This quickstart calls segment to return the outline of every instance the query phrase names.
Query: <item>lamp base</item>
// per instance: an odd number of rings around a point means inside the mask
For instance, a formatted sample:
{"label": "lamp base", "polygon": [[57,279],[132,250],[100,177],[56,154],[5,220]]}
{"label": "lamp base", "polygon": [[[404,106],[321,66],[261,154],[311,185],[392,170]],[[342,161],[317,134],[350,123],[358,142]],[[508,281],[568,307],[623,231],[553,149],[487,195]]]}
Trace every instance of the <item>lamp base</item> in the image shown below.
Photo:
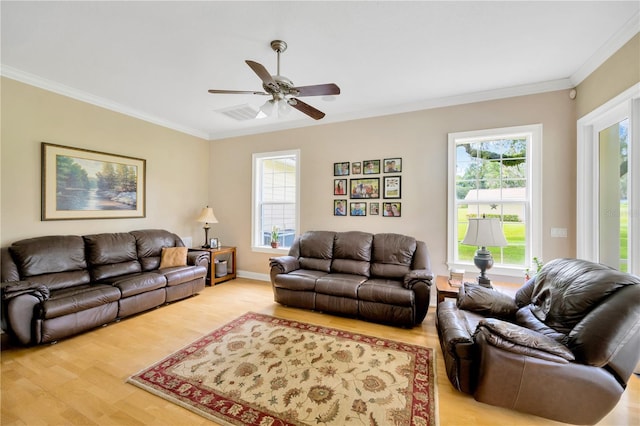
{"label": "lamp base", "polygon": [[474,264],[480,269],[480,275],[477,279],[479,285],[492,289],[491,280],[486,276],[485,271],[493,266],[493,259],[491,253],[484,247],[482,247],[475,252],[474,260]]}

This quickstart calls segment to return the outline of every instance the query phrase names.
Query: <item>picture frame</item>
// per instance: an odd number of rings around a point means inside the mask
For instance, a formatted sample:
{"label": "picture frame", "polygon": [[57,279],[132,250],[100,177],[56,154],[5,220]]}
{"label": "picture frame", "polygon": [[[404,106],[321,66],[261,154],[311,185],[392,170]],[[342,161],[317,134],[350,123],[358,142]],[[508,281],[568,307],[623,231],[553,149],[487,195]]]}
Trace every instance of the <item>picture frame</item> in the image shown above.
{"label": "picture frame", "polygon": [[41,220],[113,219],[118,218],[146,218],[146,160],[132,157],[42,142],[41,147]]}
{"label": "picture frame", "polygon": [[366,202],[351,202],[349,208],[350,212],[350,216],[366,216]]}
{"label": "picture frame", "polygon": [[379,215],[379,202],[370,202],[369,205],[369,214],[372,215]]}
{"label": "picture frame", "polygon": [[351,172],[354,175],[363,173],[362,172],[362,167],[361,162],[353,162],[351,166],[352,169]]}
{"label": "picture frame", "polygon": [[402,172],[402,158],[397,157],[395,158],[385,158],[383,161],[384,169],[384,173],[395,173]]}
{"label": "picture frame", "polygon": [[383,202],[383,207],[382,205],[383,211],[383,217],[401,217],[401,202]]}
{"label": "picture frame", "polygon": [[334,179],[334,191],[333,195],[346,195],[347,193],[347,179]]}
{"label": "picture frame", "polygon": [[401,199],[401,176],[383,176],[383,198],[388,199]]}
{"label": "picture frame", "polygon": [[380,160],[367,160],[363,161],[363,174],[379,174],[380,172]]}
{"label": "picture frame", "polygon": [[378,178],[360,178],[356,179],[350,179],[350,199],[375,199],[380,198],[380,193],[379,189],[380,179]]}
{"label": "picture frame", "polygon": [[334,176],[347,176],[349,175],[349,171],[350,163],[348,162],[336,162],[338,163],[334,163]]}
{"label": "picture frame", "polygon": [[334,216],[347,216],[347,200],[345,199],[338,199],[334,200]]}
{"label": "picture frame", "polygon": [[220,248],[219,238],[211,238],[210,241],[210,248],[215,249]]}

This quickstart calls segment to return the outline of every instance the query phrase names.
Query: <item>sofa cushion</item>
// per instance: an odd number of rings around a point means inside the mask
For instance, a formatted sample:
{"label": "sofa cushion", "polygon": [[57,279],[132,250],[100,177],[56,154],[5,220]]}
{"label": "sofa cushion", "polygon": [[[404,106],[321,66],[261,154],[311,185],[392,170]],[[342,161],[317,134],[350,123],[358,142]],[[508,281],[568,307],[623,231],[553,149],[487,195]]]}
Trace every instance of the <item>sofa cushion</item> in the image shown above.
{"label": "sofa cushion", "polygon": [[507,319],[513,319],[518,308],[514,299],[508,295],[491,288],[484,287],[478,284],[474,284],[464,283],[460,289],[457,298],[457,305],[460,309],[472,311],[486,316]]}
{"label": "sofa cushion", "polygon": [[27,280],[33,283],[43,285],[52,290],[56,290],[91,283],[91,278],[88,270],[79,270],[78,271],[62,272],[58,273],[46,274],[36,276],[28,277]]}
{"label": "sofa cushion", "polygon": [[123,298],[129,297],[156,289],[166,287],[167,283],[167,280],[165,276],[151,272],[145,272],[123,276],[113,277],[104,281],[105,282],[119,289]]}
{"label": "sofa cushion", "polygon": [[161,261],[159,267],[160,269],[173,267],[180,266],[185,266],[187,263],[187,255],[188,249],[185,247],[163,247],[161,253]]}
{"label": "sofa cushion", "polygon": [[357,299],[358,293],[358,288],[367,278],[359,275],[331,273],[322,277],[317,280],[315,289],[316,293],[321,294]]}
{"label": "sofa cushion", "polygon": [[625,286],[634,285],[640,285],[640,277],[618,271],[607,266],[578,259],[556,259],[546,264],[537,276],[531,297],[532,305],[531,310],[536,317],[550,327],[561,333],[568,334],[582,319],[605,299]]}
{"label": "sofa cushion", "polygon": [[91,267],[91,273],[93,281],[101,281],[116,276],[125,275],[140,272],[141,268],[137,258],[136,243],[135,238],[129,233],[103,233],[99,234],[87,235],[83,237],[85,242],[88,262]]}
{"label": "sofa cushion", "polygon": [[157,270],[158,274],[164,275],[167,281],[167,286],[173,286],[196,280],[200,278],[206,278],[207,272],[207,267],[203,266],[179,266],[175,267],[165,268]]}
{"label": "sofa cushion", "polygon": [[137,256],[141,264],[143,271],[148,271],[158,269],[160,265],[162,248],[165,247],[184,247],[182,240],[175,234],[165,230],[157,229],[142,230],[130,231],[135,238],[137,247]]}
{"label": "sofa cushion", "polygon": [[8,248],[16,264],[22,278],[27,278],[33,276],[62,272],[82,270],[87,268],[87,263],[85,257],[85,249],[82,237],[76,236],[47,236],[22,240],[14,243]]}
{"label": "sofa cushion", "polygon": [[368,301],[401,306],[412,306],[415,302],[415,293],[403,286],[401,281],[386,279],[369,279],[360,285],[358,289],[358,299]]}
{"label": "sofa cushion", "polygon": [[298,291],[314,291],[315,289],[316,281],[321,277],[322,277],[328,274],[322,271],[302,269],[298,269],[289,273],[276,275],[275,280],[273,283],[274,287]]}
{"label": "sofa cushion", "polygon": [[414,253],[416,249],[416,240],[412,237],[390,233],[374,234],[372,253],[371,275],[375,277],[396,278],[401,278],[411,270],[411,266]]}
{"label": "sofa cushion", "polygon": [[44,301],[41,305],[41,319],[47,319],[56,318],[65,315],[78,312],[119,300],[121,295],[119,290],[109,285],[82,285],[78,286],[52,291],[49,299]]}
{"label": "sofa cushion", "polygon": [[329,272],[333,255],[333,249],[335,232],[325,231],[308,231],[299,238],[300,262],[301,268],[306,269],[310,269]]}
{"label": "sofa cushion", "polygon": [[361,275],[369,278],[370,272],[370,264],[373,235],[368,233],[356,231],[350,232],[341,232],[336,234],[334,239],[333,260],[331,264],[331,272]]}

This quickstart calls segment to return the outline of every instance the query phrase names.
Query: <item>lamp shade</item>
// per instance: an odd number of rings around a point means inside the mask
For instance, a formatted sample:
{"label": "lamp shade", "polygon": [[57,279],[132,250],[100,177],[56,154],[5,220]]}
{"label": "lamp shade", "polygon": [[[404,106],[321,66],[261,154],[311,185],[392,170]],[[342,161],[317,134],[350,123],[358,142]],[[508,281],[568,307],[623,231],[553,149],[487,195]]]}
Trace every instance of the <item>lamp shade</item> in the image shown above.
{"label": "lamp shade", "polygon": [[495,218],[470,218],[468,229],[462,244],[483,247],[503,247],[508,245],[503,232],[500,221]]}
{"label": "lamp shade", "polygon": [[206,207],[207,208],[203,208],[200,214],[196,220],[199,222],[210,223],[218,223],[218,221],[215,216],[213,212],[212,208]]}

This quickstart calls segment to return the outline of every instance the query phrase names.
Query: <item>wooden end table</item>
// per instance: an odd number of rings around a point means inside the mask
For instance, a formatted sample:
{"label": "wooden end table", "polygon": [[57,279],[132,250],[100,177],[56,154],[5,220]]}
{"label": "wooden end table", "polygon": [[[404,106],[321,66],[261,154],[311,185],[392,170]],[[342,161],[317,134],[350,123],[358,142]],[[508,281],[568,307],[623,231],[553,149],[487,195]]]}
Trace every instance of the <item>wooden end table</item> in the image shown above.
{"label": "wooden end table", "polygon": [[[189,250],[198,251],[208,251],[211,257],[207,277],[207,281],[209,285],[213,285],[230,280],[235,279],[236,277],[236,247],[232,246],[223,246],[219,248],[193,248]],[[216,256],[226,255],[230,257],[230,266],[228,263],[227,275],[220,277],[215,277],[215,262]]]}
{"label": "wooden end table", "polygon": [[449,284],[447,276],[438,275],[436,278],[437,300],[437,303],[443,302],[447,298],[457,298],[459,291],[459,287],[453,287]]}

